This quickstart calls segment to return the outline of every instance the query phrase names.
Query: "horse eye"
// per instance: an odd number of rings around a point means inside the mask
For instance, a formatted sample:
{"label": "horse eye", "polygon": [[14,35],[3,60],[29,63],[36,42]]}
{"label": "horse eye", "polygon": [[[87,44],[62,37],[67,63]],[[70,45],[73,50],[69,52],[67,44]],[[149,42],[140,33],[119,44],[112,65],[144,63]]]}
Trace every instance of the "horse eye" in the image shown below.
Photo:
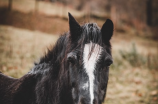
{"label": "horse eye", "polygon": [[106,66],[110,66],[113,62],[114,61],[110,60],[106,62]]}
{"label": "horse eye", "polygon": [[110,66],[113,62],[113,60],[109,57],[105,59],[105,64],[106,66]]}
{"label": "horse eye", "polygon": [[67,61],[71,63],[75,63],[76,59],[77,61],[77,56],[74,52],[70,52],[72,53],[69,53],[67,57]]}
{"label": "horse eye", "polygon": [[72,82],[72,86],[73,88],[76,87],[77,84],[74,82]]}

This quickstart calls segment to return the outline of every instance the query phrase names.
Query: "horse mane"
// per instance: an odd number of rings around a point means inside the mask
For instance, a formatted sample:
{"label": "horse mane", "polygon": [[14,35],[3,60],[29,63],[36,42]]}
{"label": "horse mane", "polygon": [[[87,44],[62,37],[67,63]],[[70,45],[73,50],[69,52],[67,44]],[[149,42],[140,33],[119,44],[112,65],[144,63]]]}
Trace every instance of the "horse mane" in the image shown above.
{"label": "horse mane", "polygon": [[53,48],[50,50],[49,48],[48,51],[43,57],[41,57],[39,62],[37,64],[36,62],[32,69],[27,73],[30,74],[41,74],[45,75],[46,74],[50,74],[50,71],[52,72],[51,74],[55,76],[54,77],[56,76],[56,78],[53,79],[57,79],[60,72],[60,76],[58,77],[62,77],[62,76],[64,73],[64,69],[65,65],[64,67],[65,63],[64,62],[66,58],[67,46],[68,48],[67,44],[68,46],[68,37],[69,33],[64,33],[64,34],[60,36]]}
{"label": "horse mane", "polygon": [[62,61],[65,54],[66,48],[65,44],[66,46],[68,42],[68,38],[66,37],[68,37],[68,33],[64,33],[66,34],[61,35],[54,46],[51,50],[49,48],[48,51],[40,60],[39,64],[44,63],[53,63],[56,62],[54,63],[61,62]]}
{"label": "horse mane", "polygon": [[[60,36],[53,48],[50,50],[48,50],[47,54],[45,54],[37,64],[36,62],[34,66],[28,74],[33,74],[39,78],[37,79],[42,79],[36,84],[38,85],[36,88],[37,98],[37,102],[40,104],[41,104],[42,101],[42,104],[51,103],[55,104],[60,103],[61,100],[61,98],[63,102],[71,103],[69,102],[73,100],[63,98],[62,97],[67,95],[71,96],[71,95],[68,84],[68,75],[65,66],[65,62],[68,44],[69,44],[68,39],[69,33],[64,33],[64,34]],[[41,88],[45,89],[46,90],[41,90]],[[48,86],[50,87],[48,88],[44,88]],[[68,90],[63,90],[63,88],[66,89]],[[52,92],[54,93],[52,96]],[[63,99],[64,99],[66,100],[63,101]],[[48,93],[47,94],[47,95],[44,94]],[[62,94],[62,95],[59,94],[63,93]],[[70,96],[69,98],[71,98]]]}

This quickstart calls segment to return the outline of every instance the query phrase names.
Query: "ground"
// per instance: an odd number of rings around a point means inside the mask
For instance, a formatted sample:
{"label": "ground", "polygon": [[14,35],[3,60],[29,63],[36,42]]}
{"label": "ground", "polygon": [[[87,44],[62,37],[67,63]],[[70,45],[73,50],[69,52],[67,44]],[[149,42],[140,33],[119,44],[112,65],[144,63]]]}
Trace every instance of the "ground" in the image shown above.
{"label": "ground", "polygon": [[31,31],[17,28],[9,26],[4,26],[0,25],[0,65],[1,69],[0,71],[4,72],[6,75],[10,75],[14,77],[20,77],[28,72],[33,65],[35,61],[38,61],[39,57],[45,54],[43,53],[46,52],[47,48],[54,44],[59,36],[57,35],[52,35],[44,33],[37,31]]}
{"label": "ground", "polygon": [[[37,31],[32,31],[24,29],[14,28],[16,27],[0,25],[0,71],[7,75],[18,78],[22,76],[28,72],[31,68],[32,67],[34,62],[36,61],[46,52],[47,48],[52,47],[58,38],[59,37],[58,35],[48,34]],[[125,64],[125,65],[118,66],[118,69],[116,66],[111,68],[109,78],[109,82],[108,86],[106,99],[104,103],[105,104],[157,104],[158,100],[158,73],[156,69],[152,69],[141,67],[132,67],[130,64],[129,66]],[[155,41],[153,41],[149,42],[149,41],[145,39],[141,39],[138,37],[131,37],[127,42],[127,39],[121,39],[125,36],[123,35],[116,36],[118,35],[114,36],[112,40],[114,63],[119,63],[115,59],[116,56],[119,55],[119,50],[125,50],[123,49],[124,47],[127,51],[127,47],[131,47],[132,45],[131,44],[134,39],[135,41],[136,46],[141,50],[137,49],[140,53],[143,49],[151,53],[155,53],[156,51],[155,45]],[[147,50],[146,50],[145,46],[142,45],[145,44],[153,44],[151,48]],[[126,62],[122,60],[122,63],[126,63]],[[123,46],[123,48],[121,47],[119,46]]]}
{"label": "ground", "polygon": [[[77,21],[82,24],[87,21],[83,14],[87,12],[81,12],[74,10],[70,7],[66,7],[59,3],[55,4],[51,4],[40,1],[38,5],[38,13],[35,8],[35,4],[34,0],[13,0],[13,7],[11,12],[6,9],[9,0],[0,0],[0,71],[7,75],[17,78],[19,78],[28,72],[32,67],[34,63],[38,61],[40,57],[44,55],[47,51],[47,48],[53,47],[60,34],[61,34],[69,29],[67,15],[67,11],[71,12],[76,18],[77,16]],[[104,104],[158,104],[158,44],[157,40],[153,40],[142,35],[139,35],[140,32],[137,33],[135,29],[126,27],[126,31],[118,31],[114,29],[114,35],[111,41],[112,45],[112,53],[114,61],[113,65],[110,68],[109,81],[106,98]],[[106,14],[103,19],[91,18],[90,19],[91,22],[97,22],[100,28],[105,21]],[[82,17],[82,19],[78,19]]]}

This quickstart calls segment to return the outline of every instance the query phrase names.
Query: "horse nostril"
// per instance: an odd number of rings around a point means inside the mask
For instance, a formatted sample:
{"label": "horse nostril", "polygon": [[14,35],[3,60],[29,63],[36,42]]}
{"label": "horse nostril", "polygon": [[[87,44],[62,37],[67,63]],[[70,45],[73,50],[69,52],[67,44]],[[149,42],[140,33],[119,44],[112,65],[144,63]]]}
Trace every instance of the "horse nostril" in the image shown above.
{"label": "horse nostril", "polygon": [[93,104],[97,104],[97,102],[95,98],[93,101]]}
{"label": "horse nostril", "polygon": [[86,99],[82,98],[80,100],[80,104],[89,104],[85,102],[87,102]]}

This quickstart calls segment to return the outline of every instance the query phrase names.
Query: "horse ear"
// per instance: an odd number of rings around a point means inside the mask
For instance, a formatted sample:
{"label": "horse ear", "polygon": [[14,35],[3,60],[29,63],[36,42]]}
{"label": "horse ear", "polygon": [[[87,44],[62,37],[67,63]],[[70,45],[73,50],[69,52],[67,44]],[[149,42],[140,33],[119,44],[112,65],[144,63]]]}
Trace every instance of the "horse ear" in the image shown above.
{"label": "horse ear", "polygon": [[109,42],[113,34],[113,22],[109,19],[107,19],[105,23],[103,25],[101,29],[103,42]]}
{"label": "horse ear", "polygon": [[69,22],[70,36],[71,40],[73,41],[77,40],[81,33],[81,27],[80,26],[75,19],[69,12],[68,14],[69,18]]}

